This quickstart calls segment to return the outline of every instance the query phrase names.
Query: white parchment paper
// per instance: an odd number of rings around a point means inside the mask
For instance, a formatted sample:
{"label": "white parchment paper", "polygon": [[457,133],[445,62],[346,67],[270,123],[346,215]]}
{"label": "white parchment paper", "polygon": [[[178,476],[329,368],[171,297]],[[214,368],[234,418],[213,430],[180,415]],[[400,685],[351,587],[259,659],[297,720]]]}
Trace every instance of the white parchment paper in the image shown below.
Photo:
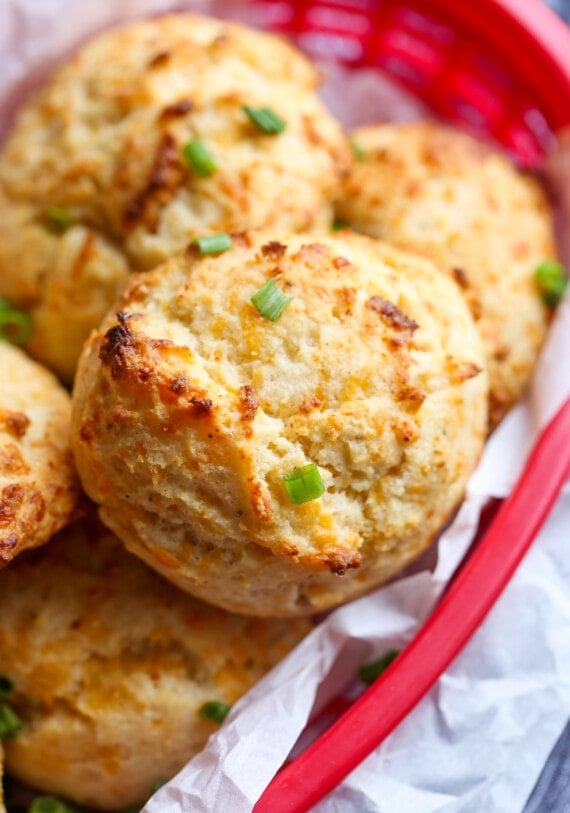
{"label": "white parchment paper", "polygon": [[[570,713],[570,490],[568,486],[535,544],[488,618],[440,681],[392,735],[329,796],[315,807],[319,813],[520,813],[547,756]],[[455,520],[439,541],[436,569],[417,572],[333,612],[296,650],[236,704],[227,720],[199,754],[145,806],[145,813],[247,813],[289,754],[310,717],[351,684],[359,666],[391,648],[405,647],[427,616],[475,534],[481,509],[489,498],[508,495],[538,432],[570,393],[570,301],[568,297],[558,311],[528,399],[512,411],[488,444],[479,468],[470,481],[467,497]],[[258,13],[244,2],[218,0],[174,3],[170,0],[98,0],[97,4],[75,0],[0,0],[0,132],[7,127],[15,105],[44,72],[90,33],[126,19],[184,7],[258,23]],[[408,119],[426,114],[423,107],[369,71],[350,76],[333,66],[322,98],[349,126],[362,121],[392,117]],[[570,142],[567,154],[555,157],[551,167],[560,182],[560,172],[570,172]],[[570,178],[560,188],[570,191]]]}

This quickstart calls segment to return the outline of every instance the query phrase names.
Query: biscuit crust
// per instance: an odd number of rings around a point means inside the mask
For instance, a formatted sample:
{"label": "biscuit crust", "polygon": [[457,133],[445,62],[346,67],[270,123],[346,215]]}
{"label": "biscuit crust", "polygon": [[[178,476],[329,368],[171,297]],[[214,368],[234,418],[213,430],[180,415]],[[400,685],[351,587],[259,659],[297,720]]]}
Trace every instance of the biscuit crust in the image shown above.
{"label": "biscuit crust", "polygon": [[[306,230],[327,222],[350,156],[341,129],[316,98],[319,73],[300,52],[277,36],[194,14],[177,14],[131,24],[96,37],[55,73],[46,88],[24,105],[0,156],[0,294],[31,313],[36,327],[28,349],[66,380],[71,381],[81,344],[109,307],[122,281],[130,272],[150,268],[184,248],[194,236],[260,226],[290,230]],[[272,107],[286,123],[284,132],[266,136],[246,115],[243,106]],[[183,146],[195,138],[203,142],[215,164],[215,172],[203,178],[183,157]],[[63,234],[54,233],[49,213],[54,205],[70,216]]]}
{"label": "biscuit crust", "polygon": [[66,525],[79,507],[80,493],[73,462],[70,445],[71,400],[69,395],[50,372],[31,359],[20,349],[0,340],[0,368],[2,372],[2,385],[0,389],[0,569],[6,565],[23,550],[43,544],[57,531]]}
{"label": "biscuit crust", "polygon": [[[252,232],[236,237],[231,250],[217,257],[201,257],[194,251],[130,281],[112,312],[92,335],[82,355],[74,390],[73,443],[80,477],[89,496],[100,505],[101,516],[130,549],[186,591],[231,611],[273,616],[302,614],[330,608],[390,578],[429,544],[461,500],[465,484],[479,456],[486,430],[487,379],[481,345],[470,314],[457,288],[428,261],[359,235],[277,237]],[[309,463],[317,464],[327,489],[323,498],[300,505],[291,504],[282,481],[286,472]],[[275,323],[263,318],[249,299],[269,278],[294,299]]]}
{"label": "biscuit crust", "polygon": [[434,122],[423,121],[404,124],[368,125],[355,129],[350,136],[363,152],[361,160],[355,161],[346,179],[342,196],[337,205],[337,216],[357,230],[430,257],[458,283],[474,314],[485,346],[490,379],[490,427],[496,425],[512,405],[523,395],[548,326],[548,312],[541,302],[533,277],[534,268],[544,259],[556,258],[552,211],[544,190],[536,178],[517,171],[504,156],[466,134]]}
{"label": "biscuit crust", "polygon": [[231,615],[204,604],[178,590],[126,552],[120,542],[91,515],[60,533],[49,545],[25,555],[0,574],[0,664],[14,686],[9,701],[24,723],[17,737],[5,743],[7,767],[12,775],[45,793],[57,794],[77,803],[114,811],[145,802],[155,781],[168,779],[202,748],[216,726],[198,714],[203,703],[214,700],[232,704],[311,630],[313,624],[304,618],[291,621],[255,619]]}

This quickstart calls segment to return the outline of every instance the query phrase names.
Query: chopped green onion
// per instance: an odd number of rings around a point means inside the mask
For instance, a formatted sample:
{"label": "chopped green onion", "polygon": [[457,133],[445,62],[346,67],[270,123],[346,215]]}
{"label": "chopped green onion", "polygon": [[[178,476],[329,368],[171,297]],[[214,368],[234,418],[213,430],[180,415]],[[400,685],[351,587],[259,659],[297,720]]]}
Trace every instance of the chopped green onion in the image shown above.
{"label": "chopped green onion", "polygon": [[231,236],[225,232],[213,235],[195,238],[192,243],[197,246],[201,254],[207,255],[212,254],[219,254],[231,248],[232,242]]}
{"label": "chopped green onion", "polygon": [[263,317],[273,322],[277,320],[292,300],[292,296],[285,295],[278,287],[274,279],[270,278],[251,298],[252,303]]}
{"label": "chopped green onion", "polygon": [[332,231],[338,231],[348,227],[348,223],[340,219],[334,219],[331,227]]}
{"label": "chopped green onion", "polygon": [[4,311],[11,310],[12,308],[11,304],[6,300],[4,298],[0,297],[0,311]]}
{"label": "chopped green onion", "polygon": [[362,666],[359,670],[358,675],[361,681],[370,685],[383,673],[399,654],[399,650],[395,649],[389,649],[379,659],[369,664]]}
{"label": "chopped green onion", "polygon": [[65,209],[55,205],[49,207],[46,211],[45,216],[47,229],[54,234],[61,235],[71,227],[73,223],[73,216]]}
{"label": "chopped green onion", "polygon": [[163,779],[158,779],[151,787],[151,794],[153,794],[159,789],[166,784],[167,784],[167,780]]}
{"label": "chopped green onion", "polygon": [[352,140],[350,142],[350,147],[354,158],[358,161],[363,161],[367,157],[367,153],[365,149],[359,144],[356,141]]}
{"label": "chopped green onion", "polygon": [[269,107],[253,107],[248,105],[244,105],[243,110],[249,118],[264,134],[271,135],[277,135],[284,131],[286,123],[278,114]]}
{"label": "chopped green onion", "polygon": [[184,159],[193,170],[196,175],[200,177],[208,177],[216,172],[217,166],[204,142],[198,139],[193,139],[184,146],[182,151]]}
{"label": "chopped green onion", "polygon": [[9,679],[4,676],[0,676],[0,698],[4,697],[12,691],[13,685]]}
{"label": "chopped green onion", "polygon": [[538,287],[545,305],[550,308],[555,308],[559,303],[563,296],[568,284],[568,278],[566,274],[564,266],[559,263],[554,261],[547,260],[542,262],[536,267],[534,275],[536,283]]}
{"label": "chopped green onion", "polygon": [[296,468],[284,475],[283,481],[291,502],[296,505],[302,504],[316,499],[322,496],[326,490],[320,473],[316,465],[312,463],[301,467]]}
{"label": "chopped green onion", "polygon": [[17,345],[22,345],[26,343],[32,334],[32,324],[29,316],[23,312],[2,306],[0,309],[0,340],[4,340]]}
{"label": "chopped green onion", "polygon": [[140,813],[141,809],[141,805],[132,805],[122,810],[121,813]]}
{"label": "chopped green onion", "polygon": [[231,707],[226,703],[219,701],[208,701],[202,705],[199,711],[202,717],[212,722],[221,724],[225,719],[229,712]]}
{"label": "chopped green onion", "polygon": [[10,739],[16,736],[22,728],[22,724],[20,719],[8,704],[4,703],[0,703],[0,739]]}
{"label": "chopped green onion", "polygon": [[53,796],[48,795],[37,797],[33,800],[28,809],[28,813],[80,813],[80,808],[67,803]]}

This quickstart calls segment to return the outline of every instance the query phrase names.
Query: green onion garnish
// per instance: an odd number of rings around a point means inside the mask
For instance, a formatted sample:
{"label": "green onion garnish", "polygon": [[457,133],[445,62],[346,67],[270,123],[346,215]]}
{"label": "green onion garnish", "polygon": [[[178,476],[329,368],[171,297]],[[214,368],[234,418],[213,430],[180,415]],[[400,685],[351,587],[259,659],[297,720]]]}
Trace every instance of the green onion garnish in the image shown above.
{"label": "green onion garnish", "polygon": [[221,253],[231,248],[232,242],[231,236],[225,232],[213,235],[195,238],[192,242],[192,244],[197,246],[201,254],[208,255]]}
{"label": "green onion garnish", "polygon": [[196,175],[200,177],[207,177],[216,172],[217,166],[206,146],[200,139],[193,139],[184,146],[182,151],[184,159],[193,170]]}
{"label": "green onion garnish", "polygon": [[316,465],[311,463],[301,467],[296,468],[284,475],[283,481],[291,502],[296,505],[302,504],[316,499],[322,496],[326,490],[320,473]]}
{"label": "green onion garnish", "polygon": [[17,345],[22,345],[26,343],[32,334],[32,323],[28,315],[10,307],[5,307],[3,303],[0,307],[0,340],[4,340]]}
{"label": "green onion garnish", "polygon": [[566,274],[564,266],[555,261],[546,260],[540,263],[536,268],[534,274],[536,283],[538,287],[545,305],[550,308],[555,308],[559,303],[563,296],[568,284],[568,278]]}
{"label": "green onion garnish", "polygon": [[248,105],[244,105],[243,110],[249,118],[264,134],[271,135],[277,135],[284,131],[286,123],[278,114],[269,107],[253,107]]}
{"label": "green onion garnish", "polygon": [[45,221],[47,229],[54,234],[61,235],[70,228],[73,223],[73,216],[65,209],[54,205],[49,207],[45,213]]}
{"label": "green onion garnish", "polygon": [[0,739],[10,739],[16,736],[22,728],[22,724],[20,719],[8,704],[4,703],[0,703]]}
{"label": "green onion garnish", "polygon": [[33,800],[28,809],[28,813],[80,813],[80,808],[69,804],[53,796],[48,795],[37,797]]}
{"label": "green onion garnish", "polygon": [[202,705],[199,711],[202,717],[212,722],[221,724],[225,719],[229,712],[231,707],[227,704],[221,701],[208,701]]}
{"label": "green onion garnish", "polygon": [[0,698],[4,697],[12,690],[13,686],[12,682],[7,678],[3,676],[0,676]]}
{"label": "green onion garnish", "polygon": [[365,159],[367,155],[366,150],[359,144],[356,141],[352,140],[349,142],[350,146],[353,156],[357,161],[361,161]]}
{"label": "green onion garnish", "polygon": [[361,681],[369,685],[373,683],[387,668],[399,654],[399,650],[395,649],[389,649],[379,659],[369,664],[363,666],[358,670],[358,675]]}
{"label": "green onion garnish", "polygon": [[166,784],[167,784],[167,780],[163,779],[158,779],[151,787],[151,794],[153,794],[159,789]]}
{"label": "green onion garnish", "polygon": [[341,230],[348,227],[348,223],[344,221],[339,219],[334,219],[331,227],[332,231],[336,231]]}
{"label": "green onion garnish", "polygon": [[274,279],[270,278],[251,298],[252,303],[263,317],[273,322],[277,320],[292,300],[292,296],[285,295],[278,287]]}

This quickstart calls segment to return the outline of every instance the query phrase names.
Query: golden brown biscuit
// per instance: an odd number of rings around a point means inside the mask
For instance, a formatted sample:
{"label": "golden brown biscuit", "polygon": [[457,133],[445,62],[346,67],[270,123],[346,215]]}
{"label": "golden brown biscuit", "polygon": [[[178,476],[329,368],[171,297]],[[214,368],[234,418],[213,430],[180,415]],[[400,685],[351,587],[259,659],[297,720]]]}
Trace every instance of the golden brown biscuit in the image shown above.
{"label": "golden brown biscuit", "polygon": [[69,522],[79,502],[80,497],[70,447],[70,426],[71,404],[69,395],[50,372],[31,359],[20,349],[0,340],[0,369],[2,373],[0,392],[0,569],[23,550],[43,544],[57,531]]}
{"label": "golden brown biscuit", "polygon": [[[72,378],[81,344],[111,304],[121,281],[133,270],[148,269],[182,249],[197,235],[261,226],[300,231],[330,220],[331,200],[339,191],[340,179],[350,160],[342,130],[316,98],[319,73],[295,48],[276,36],[193,14],[178,14],[136,23],[102,34],[84,47],[56,73],[47,87],[24,106],[0,157],[0,294],[31,314],[36,327],[28,349],[69,382]],[[243,106],[273,108],[286,124],[282,133],[266,134],[247,116]],[[203,143],[216,167],[206,177],[183,157],[183,147],[195,139]]]}
{"label": "golden brown biscuit", "polygon": [[[481,345],[470,314],[456,286],[428,261],[359,235],[278,238],[249,233],[234,241],[233,249],[217,257],[200,257],[195,251],[130,281],[118,303],[86,346],[79,366],[74,394],[74,452],[86,492],[101,506],[101,516],[131,550],[185,590],[229,610],[262,615],[295,615],[326,609],[363,592],[389,578],[426,547],[456,507],[481,450],[486,426],[487,382]],[[293,468],[316,464],[327,488],[322,498],[299,505],[291,504],[283,479]],[[268,321],[249,301],[253,294],[271,278],[293,299],[277,322]]]}
{"label": "golden brown biscuit", "polygon": [[495,425],[525,390],[547,328],[548,314],[541,301],[532,274],[540,260],[556,257],[552,217],[547,197],[536,179],[516,171],[504,156],[458,131],[433,122],[417,122],[399,125],[370,125],[356,129],[351,136],[364,155],[354,163],[345,183],[343,196],[337,207],[337,216],[357,230],[429,256],[456,279],[472,309],[485,345],[490,378],[490,425]]}
{"label": "golden brown biscuit", "polygon": [[260,620],[231,615],[201,603],[182,593],[126,552],[118,541],[91,517],[62,531],[48,546],[24,556],[0,574],[0,665],[13,684],[9,701],[24,723],[18,736],[5,743],[7,769],[14,775],[41,791],[58,794],[80,804],[115,810],[146,800],[154,782],[171,778],[205,743],[217,726],[203,718],[198,711],[205,702],[216,701],[232,704],[312,629],[309,621]]}

